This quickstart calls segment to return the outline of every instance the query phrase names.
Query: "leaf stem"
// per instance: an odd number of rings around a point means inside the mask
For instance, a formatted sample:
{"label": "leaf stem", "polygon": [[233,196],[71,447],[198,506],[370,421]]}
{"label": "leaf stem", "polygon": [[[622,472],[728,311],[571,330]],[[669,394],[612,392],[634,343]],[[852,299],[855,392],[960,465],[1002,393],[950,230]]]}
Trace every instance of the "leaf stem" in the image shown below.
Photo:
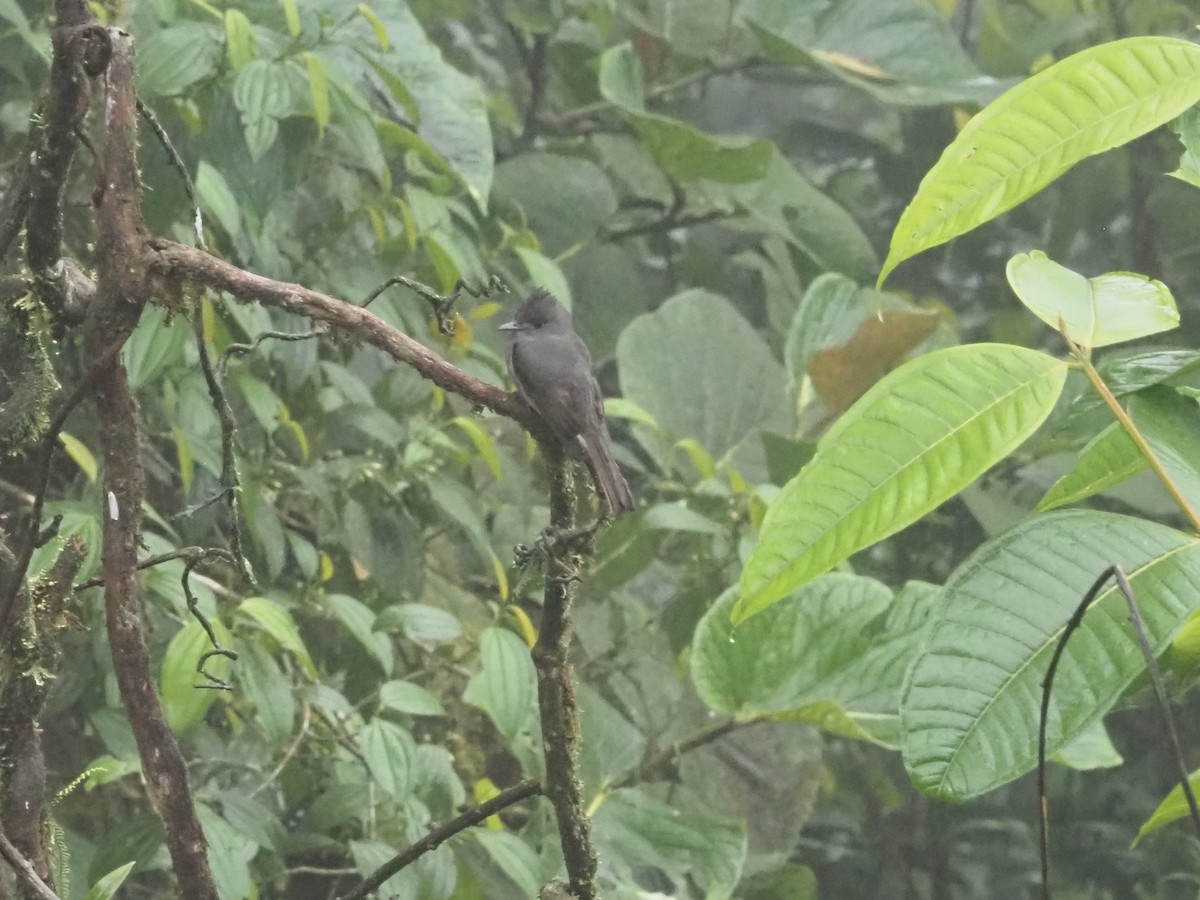
{"label": "leaf stem", "polygon": [[1144,436],[1094,367],[1086,351],[1073,342],[1069,342],[1073,355],[1091,384],[1129,435],[1150,466],[1189,521],[1194,532],[1200,533],[1200,517],[1167,470]]}

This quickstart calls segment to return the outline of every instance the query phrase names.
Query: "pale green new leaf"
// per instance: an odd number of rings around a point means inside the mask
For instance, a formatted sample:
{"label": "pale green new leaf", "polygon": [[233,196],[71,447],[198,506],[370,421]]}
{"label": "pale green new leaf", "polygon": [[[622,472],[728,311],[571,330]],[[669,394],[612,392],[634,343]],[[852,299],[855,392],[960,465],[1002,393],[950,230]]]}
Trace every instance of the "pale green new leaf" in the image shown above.
{"label": "pale green new leaf", "polygon": [[1179,313],[1169,289],[1160,282],[1138,274],[1119,272],[1088,278],[1050,260],[1041,250],[1011,257],[1005,270],[1010,285],[1022,303],[1040,319],[1056,330],[1063,329],[1070,340],[1084,347],[1093,348],[1136,339],[1178,327]]}
{"label": "pale green new leaf", "polygon": [[1082,50],[1035,75],[1011,89],[975,116],[963,129],[926,176],[898,222],[879,280],[880,284],[900,262],[962,234],[1007,211],[1045,187],[1081,159],[1127,143],[1174,118],[1200,100],[1200,47],[1186,40],[1161,37],[1133,37]]}
{"label": "pale green new leaf", "polygon": [[760,542],[744,569],[734,619],[739,621],[765,608],[862,549],[904,528],[960,491],[1013,450],[1038,427],[1053,408],[1066,378],[1066,364],[1043,353],[1007,345],[980,344],[949,348],[917,358],[882,378],[835,423],[819,444],[815,457],[786,485],[765,516]]}
{"label": "pale green new leaf", "polygon": [[[928,639],[908,674],[901,707],[904,758],[911,777],[920,788],[938,797],[960,799],[979,795],[1024,774],[1036,765],[1039,709],[1044,674],[1067,622],[1094,580],[1110,566],[1121,565],[1130,578],[1154,653],[1160,653],[1200,603],[1195,587],[1200,581],[1200,539],[1142,519],[1088,511],[1064,511],[1031,518],[981,547],[951,575],[943,590]],[[1101,591],[1067,644],[1056,675],[1048,713],[1048,754],[1053,755],[1099,721],[1146,666],[1129,624],[1128,608],[1121,593],[1111,583]]]}

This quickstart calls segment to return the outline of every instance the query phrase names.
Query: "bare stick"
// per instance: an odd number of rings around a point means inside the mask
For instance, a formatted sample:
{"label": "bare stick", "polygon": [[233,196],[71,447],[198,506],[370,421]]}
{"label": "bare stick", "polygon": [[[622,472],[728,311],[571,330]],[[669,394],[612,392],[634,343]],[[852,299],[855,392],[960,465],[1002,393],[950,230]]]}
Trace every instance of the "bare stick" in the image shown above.
{"label": "bare stick", "polygon": [[1049,704],[1053,683],[1060,660],[1070,637],[1079,626],[1085,613],[1113,572],[1111,567],[1101,574],[1089,589],[1071,616],[1053,653],[1043,681],[1039,723],[1037,788],[1039,804],[1039,822],[1042,892],[1043,900],[1050,900],[1048,804],[1046,794],[1046,735]]}
{"label": "bare stick", "polygon": [[535,780],[529,779],[503,790],[500,794],[431,831],[418,841],[383,865],[351,892],[341,896],[338,900],[363,900],[401,870],[457,834],[510,806],[543,792],[541,784]]}
{"label": "bare stick", "polygon": [[45,882],[40,878],[29,861],[25,859],[2,832],[0,832],[0,854],[18,875],[25,881],[38,897],[44,900],[62,900],[59,896],[47,886]]}
{"label": "bare stick", "polygon": [[1145,630],[1145,624],[1140,612],[1135,596],[1124,572],[1120,566],[1114,566],[1112,571],[1118,586],[1125,598],[1130,612],[1130,619],[1146,664],[1180,773],[1180,785],[1188,804],[1193,825],[1200,835],[1200,809],[1190,783],[1190,776],[1162,678]]}

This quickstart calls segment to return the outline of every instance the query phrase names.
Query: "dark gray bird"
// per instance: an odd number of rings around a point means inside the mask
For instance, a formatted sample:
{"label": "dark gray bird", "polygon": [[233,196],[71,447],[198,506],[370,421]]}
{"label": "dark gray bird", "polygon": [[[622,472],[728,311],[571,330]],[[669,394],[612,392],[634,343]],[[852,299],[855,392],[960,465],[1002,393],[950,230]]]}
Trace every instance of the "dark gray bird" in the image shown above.
{"label": "dark gray bird", "polygon": [[545,421],[568,455],[585,463],[599,492],[612,515],[616,516],[634,509],[634,497],[612,454],[611,440],[605,421],[601,391],[593,372],[589,350],[573,328],[570,314],[554,296],[545,290],[537,289],[518,308],[514,320],[498,327],[510,333],[506,356],[509,372],[522,399]]}

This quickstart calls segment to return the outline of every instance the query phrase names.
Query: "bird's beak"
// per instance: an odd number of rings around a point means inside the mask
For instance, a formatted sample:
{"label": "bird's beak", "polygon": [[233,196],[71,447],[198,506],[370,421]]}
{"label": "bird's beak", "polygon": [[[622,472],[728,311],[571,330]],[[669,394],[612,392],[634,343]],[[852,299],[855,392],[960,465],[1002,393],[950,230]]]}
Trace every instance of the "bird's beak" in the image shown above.
{"label": "bird's beak", "polygon": [[510,321],[497,326],[498,330],[513,331],[519,330],[523,327],[518,322],[514,321]]}

